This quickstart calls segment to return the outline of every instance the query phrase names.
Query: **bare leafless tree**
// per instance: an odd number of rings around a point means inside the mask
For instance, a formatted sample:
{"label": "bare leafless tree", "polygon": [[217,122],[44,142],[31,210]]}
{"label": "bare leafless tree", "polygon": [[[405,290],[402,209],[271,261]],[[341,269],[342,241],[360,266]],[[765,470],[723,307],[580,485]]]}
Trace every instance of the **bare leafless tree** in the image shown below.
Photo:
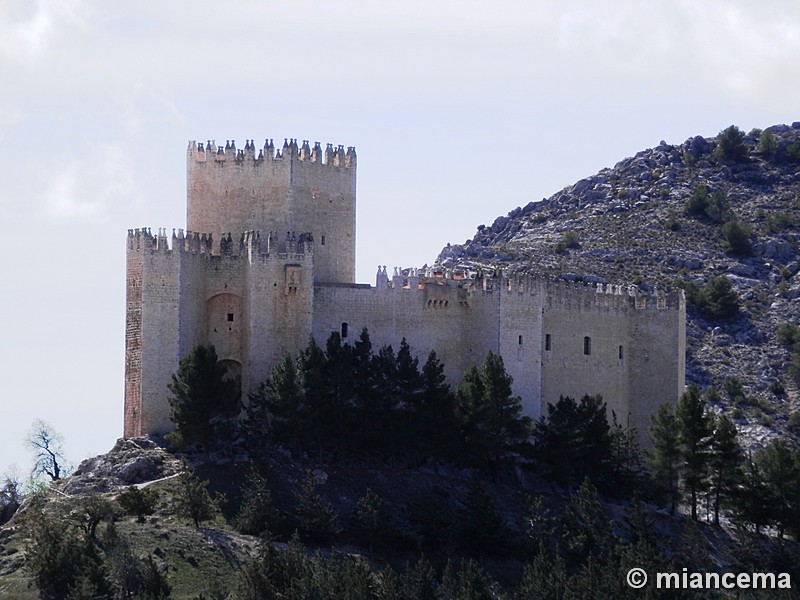
{"label": "bare leafless tree", "polygon": [[64,475],[66,461],[63,452],[63,437],[50,424],[38,418],[33,423],[24,440],[25,445],[34,452],[34,463],[33,472],[34,476],[43,475],[50,477],[51,481],[57,481]]}

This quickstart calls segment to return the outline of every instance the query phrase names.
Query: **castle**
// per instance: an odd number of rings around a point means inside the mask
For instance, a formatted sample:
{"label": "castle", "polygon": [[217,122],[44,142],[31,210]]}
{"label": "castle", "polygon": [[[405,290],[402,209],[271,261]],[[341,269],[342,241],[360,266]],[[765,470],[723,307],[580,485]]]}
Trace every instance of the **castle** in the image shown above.
{"label": "castle", "polygon": [[682,292],[645,294],[637,288],[598,284],[594,286],[521,277],[413,269],[388,271],[379,266],[374,286],[355,283],[356,149],[289,140],[276,150],[271,139],[259,150],[251,140],[240,150],[232,142],[223,146],[190,142],[187,152],[187,230],[135,229],[128,231],[124,437],[172,430],[167,385],[182,358],[197,344],[212,344],[231,375],[241,378],[243,394],[256,389],[268,376],[271,367],[287,352],[294,354],[306,346],[311,335],[322,347],[333,330],[339,332],[344,342],[354,341],[365,326],[375,347],[388,344],[398,347],[403,336],[423,360],[435,349],[453,386],[471,364],[480,364],[490,350],[502,356],[527,415],[537,418],[562,395],[601,394],[620,422],[646,434],[650,416],[660,404],[676,402],[685,385],[685,302]]}

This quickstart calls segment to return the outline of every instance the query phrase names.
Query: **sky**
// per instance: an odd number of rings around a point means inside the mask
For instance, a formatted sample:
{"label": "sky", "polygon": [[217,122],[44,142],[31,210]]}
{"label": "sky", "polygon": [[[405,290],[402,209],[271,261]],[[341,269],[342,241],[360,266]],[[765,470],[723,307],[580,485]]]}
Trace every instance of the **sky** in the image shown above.
{"label": "sky", "polygon": [[800,3],[771,0],[573,0],[566,2],[535,0],[407,0],[203,1],[1,0],[0,19],[0,315],[0,476],[13,467],[27,473],[33,461],[22,440],[34,419],[43,419],[64,436],[66,453],[72,463],[109,450],[122,432],[124,353],[125,242],[128,227],[185,227],[185,154],[188,141],[256,140],[292,138],[357,147],[357,280],[372,284],[377,265],[418,266],[432,262],[444,245],[472,238],[477,226],[544,197],[663,140],[676,145],[695,135],[712,136],[733,123],[745,131],[800,120]]}

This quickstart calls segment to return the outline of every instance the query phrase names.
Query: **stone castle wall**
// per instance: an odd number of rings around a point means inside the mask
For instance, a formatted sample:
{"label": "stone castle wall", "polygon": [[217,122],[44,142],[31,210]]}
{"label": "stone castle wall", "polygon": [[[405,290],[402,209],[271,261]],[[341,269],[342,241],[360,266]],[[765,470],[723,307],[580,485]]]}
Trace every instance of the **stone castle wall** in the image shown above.
{"label": "stone castle wall", "polygon": [[300,147],[295,140],[286,140],[282,149],[276,150],[269,139],[257,153],[254,143],[248,141],[244,149],[237,151],[235,144],[217,147],[211,142],[205,144],[190,143],[187,153],[187,226],[190,231],[210,232],[216,241],[224,234],[238,235],[245,231],[275,232],[280,239],[288,232],[311,233],[316,242],[315,277],[318,282],[355,282],[356,149],[328,144],[324,152],[319,142],[312,147],[305,140]]}
{"label": "stone castle wall", "polygon": [[571,284],[549,284],[543,308],[542,384],[541,393],[542,412],[546,415],[546,404],[555,404],[563,394],[578,399],[587,394],[600,394],[606,402],[610,417],[612,410],[620,424],[638,429],[641,441],[646,441],[650,416],[661,403],[675,403],[684,387],[685,355],[685,301],[682,293],[647,295],[616,286],[587,286]]}
{"label": "stone castle wall", "polygon": [[294,239],[267,252],[268,243],[250,232],[232,247],[212,253],[211,237],[179,232],[169,239],[162,230],[156,236],[147,230],[130,230],[128,238],[128,296],[126,340],[125,437],[150,433],[162,433],[171,430],[167,387],[181,360],[198,344],[213,344],[221,361],[228,367],[231,376],[241,378],[245,395],[266,378],[270,367],[286,352],[294,353],[306,345],[311,329],[311,304],[313,296],[313,259],[310,242],[304,239]]}
{"label": "stone castle wall", "polygon": [[243,149],[190,143],[187,155],[187,215],[190,231],[128,231],[124,434],[128,437],[171,430],[167,386],[181,359],[197,344],[213,344],[232,377],[241,378],[243,394],[255,391],[284,353],[297,354],[313,336],[322,347],[333,330],[352,343],[366,327],[375,349],[390,344],[396,351],[404,337],[423,364],[432,349],[444,365],[448,382],[455,387],[468,367],[481,364],[490,350],[502,356],[526,415],[537,418],[562,395],[601,394],[622,424],[637,427],[644,441],[649,417],[662,402],[676,402],[684,387],[685,305],[682,294],[644,296],[639,290],[609,286],[595,287],[512,277],[478,276],[474,278],[431,272],[378,270],[375,286],[354,283],[356,154],[354,149],[314,146],[290,140],[277,152],[270,140],[259,152],[249,140]]}

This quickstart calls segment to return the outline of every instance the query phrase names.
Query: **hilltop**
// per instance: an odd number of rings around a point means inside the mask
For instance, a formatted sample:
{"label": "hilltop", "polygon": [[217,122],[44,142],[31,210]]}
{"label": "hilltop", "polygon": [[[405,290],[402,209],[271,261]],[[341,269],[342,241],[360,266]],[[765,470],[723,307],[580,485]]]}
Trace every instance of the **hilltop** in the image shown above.
{"label": "hilltop", "polygon": [[[715,411],[732,413],[745,440],[760,446],[777,435],[796,439],[800,405],[796,378],[790,374],[791,352],[778,328],[796,322],[800,292],[798,245],[800,241],[800,123],[744,133],[733,126],[714,138],[692,137],[679,146],[663,142],[567,187],[548,198],[516,208],[487,226],[479,225],[473,238],[444,248],[436,261],[440,266],[457,270],[509,270],[594,285],[598,282],[638,286],[643,289],[684,287],[688,294],[687,335],[687,382],[717,389],[720,395],[711,397]],[[729,318],[717,318],[699,307],[697,292],[719,276],[727,277],[739,298],[740,312]],[[722,207],[713,205],[722,198]]]}
{"label": "hilltop", "polygon": [[[145,437],[120,440],[109,453],[84,461],[73,475],[31,494],[0,532],[0,596],[34,599],[33,578],[45,573],[53,590],[61,577],[70,582],[50,597],[110,597],[239,598],[287,597],[362,598],[461,597],[529,598],[559,593],[564,597],[638,597],[623,577],[633,565],[661,571],[795,571],[797,546],[783,535],[797,536],[795,505],[779,496],[800,490],[800,472],[775,468],[800,464],[800,454],[774,444],[755,456],[744,477],[703,490],[698,521],[669,509],[664,482],[644,469],[629,432],[609,428],[599,398],[562,406],[534,429],[535,447],[501,454],[503,463],[471,464],[478,446],[458,419],[444,418],[457,437],[444,437],[442,427],[414,429],[403,398],[391,414],[418,434],[390,440],[386,430],[359,427],[307,439],[255,418],[258,402],[253,397],[244,422],[217,417],[207,446],[174,446]],[[437,260],[443,268],[466,271],[515,271],[587,285],[614,283],[643,289],[683,287],[689,297],[687,379],[715,392],[707,396],[713,411],[732,415],[747,445],[763,446],[770,438],[795,436],[799,395],[792,346],[800,339],[795,323],[800,288],[798,248],[800,229],[800,123],[745,134],[732,127],[713,139],[693,138],[679,146],[659,145],[482,227],[471,241],[446,247]],[[185,511],[187,492],[204,479],[217,500],[204,516],[192,517]],[[713,493],[726,493],[719,525],[710,525]],[[152,503],[141,515],[130,508],[131,494]],[[679,504],[688,512],[688,489],[682,489]],[[358,442],[377,431],[373,447]],[[352,423],[367,423],[368,413],[359,413]],[[681,462],[683,488],[690,466]],[[440,449],[432,440],[457,442]],[[716,284],[724,276],[733,293]],[[324,379],[312,379],[323,396]]]}

